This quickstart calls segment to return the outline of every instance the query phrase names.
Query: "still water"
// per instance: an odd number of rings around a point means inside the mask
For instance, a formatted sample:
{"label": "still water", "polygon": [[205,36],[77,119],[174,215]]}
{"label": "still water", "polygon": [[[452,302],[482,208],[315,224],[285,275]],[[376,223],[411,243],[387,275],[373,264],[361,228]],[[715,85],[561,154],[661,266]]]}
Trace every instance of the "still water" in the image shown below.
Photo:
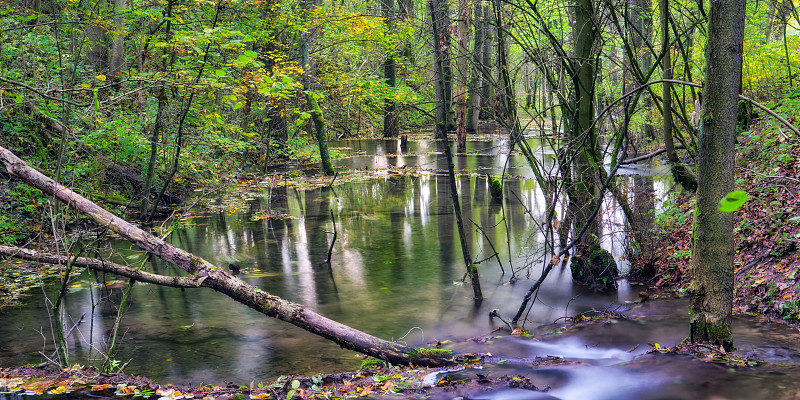
{"label": "still water", "polygon": [[[555,269],[541,289],[525,325],[537,338],[528,340],[497,331],[489,344],[468,340],[488,333],[503,324],[487,316],[495,307],[507,316],[513,315],[532,281],[538,278],[546,258],[539,245],[543,237],[535,220],[544,213],[544,199],[521,156],[508,154],[503,140],[469,141],[468,154],[456,157],[456,169],[468,172],[456,178],[473,259],[478,261],[486,301],[475,307],[469,282],[463,283],[464,267],[452,208],[449,181],[440,171],[448,165],[431,142],[343,141],[334,146],[347,157],[337,164],[342,169],[386,169],[378,178],[313,190],[300,190],[263,184],[235,197],[220,198],[212,211],[187,217],[169,241],[222,267],[234,262],[242,267],[242,279],[278,296],[306,305],[326,316],[379,337],[420,345],[443,341],[452,350],[490,352],[496,356],[521,358],[552,355],[579,361],[583,364],[536,370],[513,365],[487,366],[489,375],[524,374],[552,390],[545,395],[507,391],[485,394],[489,398],[633,399],[748,398],[799,398],[796,375],[800,373],[798,332],[747,318],[736,319],[736,341],[740,351],[780,365],[767,368],[731,369],[678,356],[647,356],[648,342],[674,346],[688,334],[687,308],[684,300],[659,300],[636,305],[640,289],[622,280],[617,293],[602,294],[572,285],[569,269]],[[118,360],[129,363],[125,372],[146,375],[160,382],[188,383],[267,382],[281,375],[329,373],[356,369],[362,357],[285,323],[267,318],[208,289],[178,290],[137,283],[122,323],[122,342]],[[76,283],[66,300],[66,312],[75,321],[85,318],[69,338],[72,362],[87,364],[106,347],[124,282],[102,288]],[[0,366],[42,361],[54,348],[43,295],[32,296],[24,306],[0,312]],[[614,311],[630,317],[564,334],[546,334],[564,325],[564,318],[592,309]],[[603,244],[619,257],[623,255],[626,235],[620,214],[612,204],[605,209]],[[657,194],[650,203],[657,206],[670,181],[651,177],[660,171],[656,166],[631,166],[625,174],[645,174],[634,182]],[[488,192],[488,174],[496,175],[507,172],[503,201],[493,200]],[[532,143],[546,168],[552,168],[553,153]],[[331,210],[338,234],[330,265],[325,264],[334,228]],[[174,268],[153,260],[156,273],[179,274]],[[142,255],[118,241],[130,262]],[[261,218],[269,212],[288,216],[283,219]],[[420,168],[413,174],[396,173],[406,167]],[[500,255],[499,260],[492,258],[492,244]]]}

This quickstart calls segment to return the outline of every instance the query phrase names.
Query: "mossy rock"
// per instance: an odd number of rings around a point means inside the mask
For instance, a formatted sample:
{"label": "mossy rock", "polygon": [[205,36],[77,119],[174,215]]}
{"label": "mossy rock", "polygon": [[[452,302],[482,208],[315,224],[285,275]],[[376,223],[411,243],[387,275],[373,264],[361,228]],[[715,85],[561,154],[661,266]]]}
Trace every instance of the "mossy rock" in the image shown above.
{"label": "mossy rock", "polygon": [[492,178],[490,181],[490,193],[493,199],[502,199],[503,195],[502,190],[503,189],[502,180],[499,178]]}
{"label": "mossy rock", "polygon": [[572,259],[570,266],[573,279],[575,282],[595,288],[606,289],[616,289],[617,285],[616,279],[619,275],[619,271],[613,256],[608,251],[601,249],[596,249],[587,256],[583,255],[575,255]]}

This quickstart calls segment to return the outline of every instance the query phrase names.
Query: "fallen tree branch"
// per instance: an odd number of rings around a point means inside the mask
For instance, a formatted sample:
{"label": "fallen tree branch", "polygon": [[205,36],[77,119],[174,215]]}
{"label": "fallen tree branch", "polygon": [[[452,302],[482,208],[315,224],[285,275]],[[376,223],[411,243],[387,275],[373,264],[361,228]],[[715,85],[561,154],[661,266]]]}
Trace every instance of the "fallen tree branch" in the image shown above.
{"label": "fallen tree branch", "polygon": [[[619,163],[621,165],[627,165],[635,163],[642,161],[648,160],[666,152],[666,148],[662,148],[653,152],[637,157],[629,159]],[[675,148],[676,150],[685,148],[681,145],[676,145]]]}
{"label": "fallen tree branch", "polygon": [[92,219],[96,223],[113,231],[143,249],[203,280],[202,285],[224,294],[236,301],[263,314],[289,323],[334,342],[344,348],[396,364],[438,367],[455,364],[448,351],[415,348],[381,339],[330,319],[306,308],[302,305],[288,301],[251,285],[200,257],[178,248],[114,215],[89,200],[33,169],[7,149],[0,147],[0,159],[9,174],[53,197]]}
{"label": "fallen tree branch", "polygon": [[69,256],[36,251],[17,247],[0,245],[0,256],[6,256],[31,261],[49,264],[62,265],[72,262],[77,266],[97,271],[110,273],[132,279],[141,282],[176,288],[198,288],[203,286],[205,278],[191,277],[175,277],[156,274],[134,269],[123,265],[103,260],[91,258],[81,257],[74,258]]}

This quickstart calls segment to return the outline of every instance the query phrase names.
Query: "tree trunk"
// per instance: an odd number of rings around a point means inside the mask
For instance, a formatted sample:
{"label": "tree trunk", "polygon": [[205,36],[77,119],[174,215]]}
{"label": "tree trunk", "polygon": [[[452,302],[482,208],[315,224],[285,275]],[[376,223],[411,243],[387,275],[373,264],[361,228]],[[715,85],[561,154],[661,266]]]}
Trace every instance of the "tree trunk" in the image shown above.
{"label": "tree trunk", "polygon": [[[163,125],[162,121],[167,101],[166,92],[164,86],[162,86],[158,98],[158,106],[150,142],[150,155],[143,188],[140,210],[140,216],[144,217],[147,213],[152,183],[157,157],[158,143],[160,139],[161,130]],[[158,204],[153,205],[158,207]]]}
{"label": "tree trunk", "polygon": [[694,191],[697,189],[697,180],[693,173],[681,162],[676,153],[673,138],[672,101],[672,84],[666,80],[673,80],[673,72],[671,58],[671,50],[669,32],[669,0],[659,0],[661,19],[662,49],[666,49],[662,61],[663,79],[666,81],[662,83],[663,90],[662,95],[663,136],[666,151],[673,177],[678,182],[687,190]]}
{"label": "tree trunk", "polygon": [[466,0],[458,0],[457,46],[457,86],[455,99],[456,105],[456,128],[457,150],[460,154],[466,152],[467,118],[467,80],[469,75],[468,70],[468,52],[467,45],[469,37],[469,28],[470,8]]}
{"label": "tree trunk", "polygon": [[730,1],[712,0],[709,17],[708,42],[706,53],[706,80],[698,155],[698,169],[699,185],[696,196],[691,294],[690,313],[691,339],[730,349],[734,346],[731,329],[732,304],[734,296],[734,269],[733,214],[719,210],[720,202],[733,188],[735,173],[735,155],[736,115],[742,68],[745,7],[746,0],[736,0]]}
{"label": "tree trunk", "polygon": [[477,131],[480,111],[481,97],[480,89],[482,80],[483,69],[487,67],[482,64],[482,57],[484,34],[485,30],[484,25],[482,9],[479,1],[474,6],[474,35],[473,56],[471,74],[471,78],[468,87],[469,93],[466,126],[466,130],[473,133]]}
{"label": "tree trunk", "polygon": [[[328,149],[328,142],[323,115],[317,101],[311,92],[311,70],[309,48],[309,43],[310,33],[306,31],[301,33],[300,53],[303,72],[303,88],[304,88],[307,107],[310,107],[310,113],[314,131],[314,135],[317,140],[320,154],[321,167],[323,174],[328,175],[335,173],[330,160],[330,155]],[[313,4],[310,0],[302,0],[304,23],[307,18]]]}
{"label": "tree trunk", "polygon": [[596,132],[592,127],[594,116],[595,83],[597,67],[596,62],[599,35],[596,28],[599,23],[593,0],[575,0],[573,33],[574,47],[572,66],[574,73],[572,80],[574,98],[572,108],[573,116],[570,125],[570,139],[574,146],[570,151],[574,153],[573,162],[573,181],[569,189],[570,208],[574,212],[572,220],[575,232],[586,227],[584,235],[580,238],[570,264],[573,280],[582,284],[610,289],[616,288],[616,278],[618,270],[612,256],[607,251],[600,249],[599,238],[601,233],[599,215],[595,218],[595,207],[601,199],[601,185],[598,173],[603,164],[600,156],[599,139]]}
{"label": "tree trunk", "polygon": [[334,175],[334,169],[331,162],[328,146],[328,142],[325,131],[325,122],[323,114],[317,101],[312,94],[308,93],[306,99],[311,108],[311,118],[314,125],[316,140],[317,138],[320,154],[322,171],[324,175]]}
{"label": "tree trunk", "polygon": [[127,0],[114,0],[114,27],[115,31],[112,34],[112,51],[109,70],[110,80],[118,84],[124,68],[124,40],[126,31],[125,20],[124,16],[127,11]]}
{"label": "tree trunk", "polygon": [[[91,66],[96,74],[104,74],[108,69],[106,37],[106,32],[95,20],[89,20],[85,26],[85,32],[87,43],[86,55],[89,66]],[[95,15],[91,16],[96,19],[100,17]]]}
{"label": "tree trunk", "polygon": [[[267,316],[282,320],[337,343],[342,347],[397,364],[428,366],[441,366],[454,364],[448,352],[413,348],[384,340],[329,319],[296,303],[291,302],[265,292],[201,258],[176,247],[112,214],[87,199],[38,172],[5,148],[0,147],[0,158],[9,174],[26,182],[87,216],[100,226],[106,227],[146,251],[188,272],[192,278],[170,277],[176,282],[192,282],[219,292]],[[126,275],[136,280],[136,276]]]}
{"label": "tree trunk", "polygon": [[[571,124],[571,139],[577,146],[574,161],[574,196],[580,206],[573,225],[579,228],[587,222],[591,213],[591,205],[595,203],[599,195],[598,179],[596,175],[599,150],[599,143],[594,129],[590,129],[594,116],[594,87],[596,67],[595,62],[595,49],[597,38],[595,27],[593,3],[591,0],[576,0],[574,36],[574,67],[577,74],[573,77],[574,97],[573,107],[575,115]],[[598,245],[597,240],[600,234],[599,221],[595,219],[580,245],[579,250],[591,252]]]}
{"label": "tree trunk", "polygon": [[[393,54],[394,50],[393,48],[386,56],[384,63],[384,78],[387,86],[391,89],[388,96],[385,98],[384,111],[383,137],[391,138],[399,136],[399,132],[396,112],[397,108],[394,98],[394,90],[396,86],[396,66]],[[383,15],[387,29],[390,31],[394,30],[395,22],[394,0],[382,0],[381,2]]]}
{"label": "tree trunk", "polygon": [[493,40],[495,31],[489,23],[491,19],[491,9],[489,5],[484,5],[483,8],[483,40],[482,61],[481,65],[485,68],[482,68],[481,105],[481,109],[479,117],[482,120],[488,120],[493,118],[492,105],[492,101],[494,98],[493,92],[494,86],[492,77],[493,65],[491,61],[493,56],[492,51],[494,45]]}
{"label": "tree trunk", "polygon": [[450,36],[448,30],[450,24],[447,1],[443,0],[429,0],[428,4],[431,15],[432,23],[434,64],[434,76],[437,106],[436,113],[437,125],[441,127],[443,132],[452,131],[454,128],[454,124],[452,112],[452,75],[450,41]]}

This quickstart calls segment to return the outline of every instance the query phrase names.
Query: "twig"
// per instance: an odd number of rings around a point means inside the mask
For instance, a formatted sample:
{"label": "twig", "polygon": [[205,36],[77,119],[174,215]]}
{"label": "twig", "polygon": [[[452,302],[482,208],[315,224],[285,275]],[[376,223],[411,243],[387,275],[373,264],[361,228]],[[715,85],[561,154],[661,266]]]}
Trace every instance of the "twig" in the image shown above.
{"label": "twig", "polygon": [[498,309],[492,309],[489,313],[489,317],[491,318],[496,317],[502,321],[504,323],[513,331],[514,328],[512,326],[505,318],[501,316]]}
{"label": "twig", "polygon": [[333,248],[338,235],[336,226],[335,217],[332,209],[331,208],[330,212],[333,224],[334,231],[333,232],[333,238],[329,248],[329,249],[326,262],[330,267]]}
{"label": "twig", "polygon": [[338,176],[338,171],[335,171],[335,174],[332,180],[328,186],[328,188],[332,188],[333,185],[335,181]]}
{"label": "twig", "polygon": [[483,229],[470,218],[470,221],[477,229],[483,236],[487,241],[491,248],[494,253],[492,256],[487,257],[487,258],[475,263],[477,264],[491,258],[492,257],[496,257],[502,272],[504,276],[505,272],[501,259],[499,258],[499,254],[493,245],[492,241],[488,237]]}

